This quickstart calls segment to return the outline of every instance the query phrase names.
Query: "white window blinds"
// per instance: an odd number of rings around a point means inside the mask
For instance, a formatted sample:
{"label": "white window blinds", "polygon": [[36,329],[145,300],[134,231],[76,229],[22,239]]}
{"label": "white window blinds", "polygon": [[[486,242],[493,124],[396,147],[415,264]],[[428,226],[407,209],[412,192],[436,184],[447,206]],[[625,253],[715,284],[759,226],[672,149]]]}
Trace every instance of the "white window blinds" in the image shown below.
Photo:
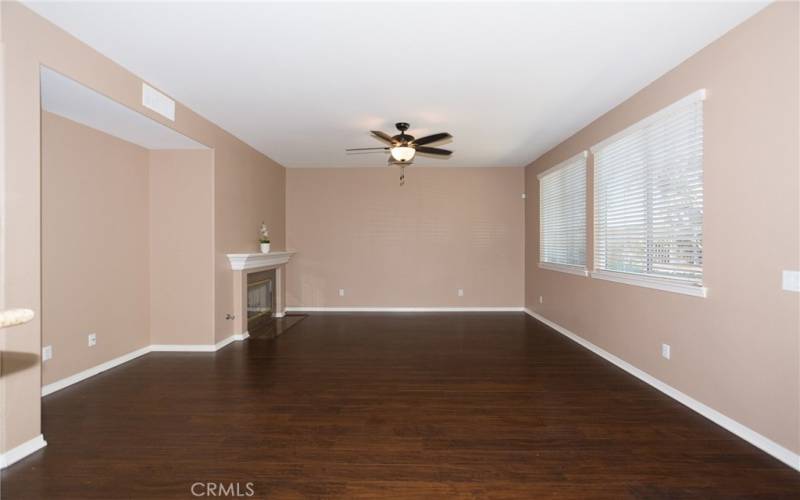
{"label": "white window blinds", "polygon": [[703,102],[706,92],[701,90],[681,100],[592,148],[594,159],[594,265],[597,277],[613,279],[631,275],[640,279],[637,284],[665,289],[671,287],[702,289],[695,295],[704,295],[703,283]]}
{"label": "white window blinds", "polygon": [[585,274],[586,255],[586,151],[538,175],[540,186],[540,267]]}

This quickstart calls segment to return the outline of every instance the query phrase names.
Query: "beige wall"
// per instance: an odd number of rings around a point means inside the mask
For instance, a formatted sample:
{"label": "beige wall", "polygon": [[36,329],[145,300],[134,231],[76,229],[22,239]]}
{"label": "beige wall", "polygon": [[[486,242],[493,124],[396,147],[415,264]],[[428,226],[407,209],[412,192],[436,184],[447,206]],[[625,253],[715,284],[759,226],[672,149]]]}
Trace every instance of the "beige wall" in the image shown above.
{"label": "beige wall", "polygon": [[[215,344],[213,309],[213,150],[179,150],[151,151],[45,111],[42,120],[42,345],[52,345],[55,357],[42,365],[42,382],[44,386],[151,344]],[[88,348],[87,334],[97,334],[97,346]]]}
{"label": "beige wall", "polygon": [[[44,112],[42,119],[42,344],[53,346],[53,358],[42,365],[42,383],[48,384],[145,346],[149,344],[148,169],[148,150],[50,113]],[[88,347],[87,337],[89,333],[97,334],[97,346]]]}
{"label": "beige wall", "polygon": [[[534,162],[526,171],[528,199],[526,214],[526,306],[685,393],[797,453],[800,449],[800,365],[800,295],[781,290],[781,271],[800,268],[800,186],[798,146],[799,41],[797,3],[777,3],[770,6]],[[596,143],[699,88],[706,88],[704,185],[705,193],[704,248],[704,279],[710,294],[704,299],[538,269],[538,173]],[[660,357],[660,343],[672,344],[672,359],[668,361]]]}
{"label": "beige wall", "polygon": [[263,220],[270,231],[272,250],[284,250],[286,244],[285,187],[286,183],[285,168],[267,159],[253,150],[242,151],[226,148],[215,150],[215,228],[216,260],[215,273],[216,303],[216,340],[219,341],[234,334],[232,321],[225,321],[225,313],[234,314],[233,293],[234,286],[233,275],[226,253],[259,252],[259,229]]}
{"label": "beige wall", "polygon": [[213,265],[214,260],[213,207],[213,150],[163,150],[149,152],[150,307],[150,339],[152,344],[215,344],[214,326]]}
{"label": "beige wall", "polygon": [[[287,274],[287,306],[415,306],[420,307],[521,306],[524,300],[523,279],[523,234],[524,201],[521,197],[524,175],[522,168],[438,168],[413,166],[406,169],[406,186],[398,186],[398,168],[343,168],[291,169],[287,170],[287,207],[288,247],[299,251],[289,264]],[[464,288],[464,297],[457,297],[457,288]],[[338,288],[346,289],[344,298],[338,295]]]}
{"label": "beige wall", "polygon": [[[4,245],[0,258],[4,272],[0,308],[28,307],[40,314],[41,275],[40,234],[40,126],[39,65],[45,65],[193,139],[214,149],[215,215],[215,289],[214,312],[217,339],[233,334],[232,322],[224,320],[225,312],[231,312],[233,280],[223,253],[255,248],[259,221],[265,220],[270,224],[277,250],[285,243],[283,198],[285,186],[282,167],[177,102],[175,122],[171,122],[141,106],[141,79],[15,2],[0,2],[5,83],[4,100],[5,155],[2,174],[5,222],[1,229]],[[40,434],[40,370],[41,324],[38,316],[30,323],[2,334],[2,375],[0,389],[5,398],[1,451],[8,450]],[[251,182],[261,183],[256,189]]]}

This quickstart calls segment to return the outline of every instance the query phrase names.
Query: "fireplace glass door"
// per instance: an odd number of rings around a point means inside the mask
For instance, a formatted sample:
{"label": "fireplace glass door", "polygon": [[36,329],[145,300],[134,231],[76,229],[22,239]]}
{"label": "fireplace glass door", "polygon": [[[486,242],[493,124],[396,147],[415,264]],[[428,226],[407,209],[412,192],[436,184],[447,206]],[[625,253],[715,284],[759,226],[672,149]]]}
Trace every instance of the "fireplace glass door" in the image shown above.
{"label": "fireplace glass door", "polygon": [[248,291],[247,306],[248,322],[266,315],[271,317],[272,310],[273,279],[269,278],[248,284]]}

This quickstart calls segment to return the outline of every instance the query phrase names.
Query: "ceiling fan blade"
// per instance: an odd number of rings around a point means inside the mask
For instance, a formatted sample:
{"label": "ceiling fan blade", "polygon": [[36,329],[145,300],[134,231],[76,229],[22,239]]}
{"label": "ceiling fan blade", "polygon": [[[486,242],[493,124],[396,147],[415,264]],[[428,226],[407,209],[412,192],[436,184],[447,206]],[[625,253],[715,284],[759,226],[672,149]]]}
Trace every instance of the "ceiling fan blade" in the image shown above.
{"label": "ceiling fan blade", "polygon": [[390,145],[394,145],[395,141],[392,137],[385,133],[380,131],[371,131],[371,134],[375,137],[385,142]]}
{"label": "ceiling fan blade", "polygon": [[448,156],[452,154],[452,151],[444,149],[424,146],[414,148],[419,153],[444,156]]}
{"label": "ceiling fan blade", "polygon": [[349,148],[344,151],[357,151],[376,150],[389,150],[389,148],[387,147],[374,147],[370,148]]}
{"label": "ceiling fan blade", "polygon": [[412,144],[419,145],[423,145],[441,141],[452,138],[452,135],[448,133],[437,133],[414,140]]}

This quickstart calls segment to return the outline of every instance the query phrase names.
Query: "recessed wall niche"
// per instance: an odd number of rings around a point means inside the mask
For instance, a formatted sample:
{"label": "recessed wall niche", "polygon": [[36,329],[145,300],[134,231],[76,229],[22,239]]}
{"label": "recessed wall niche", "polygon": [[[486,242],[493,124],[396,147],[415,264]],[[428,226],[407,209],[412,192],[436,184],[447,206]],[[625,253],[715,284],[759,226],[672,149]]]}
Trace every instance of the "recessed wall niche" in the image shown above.
{"label": "recessed wall niche", "polygon": [[[42,276],[42,346],[52,346],[53,357],[43,364],[42,385],[46,385],[150,345],[214,345],[213,150],[188,137],[44,66],[41,70]],[[96,335],[96,345],[88,346],[87,335]]]}

